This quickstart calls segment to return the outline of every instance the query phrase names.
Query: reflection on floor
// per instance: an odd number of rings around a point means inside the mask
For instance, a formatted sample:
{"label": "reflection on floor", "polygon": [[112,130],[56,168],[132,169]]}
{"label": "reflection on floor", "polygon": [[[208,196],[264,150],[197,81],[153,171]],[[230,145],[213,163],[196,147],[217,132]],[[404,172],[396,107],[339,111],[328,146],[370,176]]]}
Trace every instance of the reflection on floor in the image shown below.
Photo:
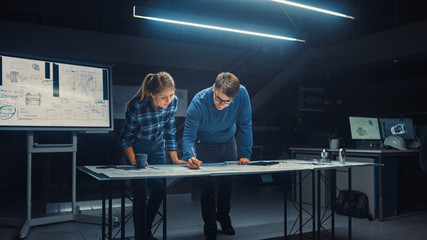
{"label": "reflection on floor", "polygon": [[[231,216],[236,232],[236,236],[227,236],[222,234],[219,224],[218,239],[252,239],[256,240],[261,239],[275,240],[283,238],[284,213],[283,204],[283,192],[279,186],[256,186],[235,181]],[[388,219],[384,222],[353,218],[352,231],[353,239],[358,240],[384,239],[393,240],[401,239],[422,240],[427,239],[427,212],[408,215],[404,215]],[[167,227],[168,239],[177,240],[197,240],[204,239],[203,232],[203,222],[200,211],[200,202],[186,198],[184,201],[168,201],[168,223]],[[55,223],[31,228],[27,237],[28,240],[82,240],[101,239],[101,225],[74,222]],[[337,239],[347,239],[347,225],[348,217],[336,215],[336,229],[335,233]],[[21,228],[6,227],[0,227],[0,240],[15,240]],[[296,209],[292,207],[292,203],[288,203],[288,229],[292,229],[297,215]],[[131,219],[126,225],[126,235],[128,239],[133,239],[133,225]],[[83,214],[87,214],[100,216],[102,212],[98,209],[83,211]],[[304,227],[304,231],[310,234],[312,228],[309,220]],[[155,235],[158,239],[162,239],[162,227],[160,226]],[[113,214],[119,216],[118,208],[113,208]],[[309,216],[304,214],[303,220],[304,224],[308,220]],[[329,219],[325,224],[327,229],[329,225]],[[131,211],[131,207],[127,207],[127,211]],[[294,226],[292,231],[296,231]]]}

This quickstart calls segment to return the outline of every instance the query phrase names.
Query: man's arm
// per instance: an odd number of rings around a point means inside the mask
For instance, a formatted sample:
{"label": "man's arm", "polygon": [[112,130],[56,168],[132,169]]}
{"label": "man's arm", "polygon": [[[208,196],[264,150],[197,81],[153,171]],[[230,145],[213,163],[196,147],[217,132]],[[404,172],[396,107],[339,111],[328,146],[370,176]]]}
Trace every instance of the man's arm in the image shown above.
{"label": "man's arm", "polygon": [[196,110],[197,109],[193,101],[192,101],[187,111],[182,142],[182,146],[185,159],[189,161],[188,162],[189,168],[198,169],[202,163],[201,161],[197,159],[195,148],[194,144],[197,137],[197,132],[199,128],[201,119],[201,112]]}
{"label": "man's arm", "polygon": [[182,141],[182,148],[185,159],[188,160],[193,157],[193,150],[195,153],[195,146],[194,146],[197,136],[197,132],[199,128],[200,124],[200,113],[196,108],[193,102],[192,102],[189,107],[187,112],[184,129]]}
{"label": "man's arm", "polygon": [[238,117],[237,122],[239,126],[240,144],[240,157],[239,164],[246,164],[250,163],[250,159],[252,152],[253,139],[252,130],[252,114],[249,95],[244,87],[240,90],[242,91],[241,100],[241,104]]}

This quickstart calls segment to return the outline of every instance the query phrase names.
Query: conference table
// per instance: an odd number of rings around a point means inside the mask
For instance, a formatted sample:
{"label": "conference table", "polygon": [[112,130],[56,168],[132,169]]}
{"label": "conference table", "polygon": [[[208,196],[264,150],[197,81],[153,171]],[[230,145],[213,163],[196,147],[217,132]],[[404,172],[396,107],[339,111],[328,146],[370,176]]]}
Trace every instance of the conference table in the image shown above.
{"label": "conference table", "polygon": [[[357,167],[369,167],[378,166],[378,164],[372,163],[348,162],[342,164],[337,161],[333,161],[325,162],[318,159],[307,160],[285,159],[274,160],[252,161],[250,165],[238,165],[236,161],[232,161],[217,163],[205,163],[198,169],[189,169],[187,165],[151,165],[142,169],[134,168],[128,165],[110,166],[77,166],[79,170],[91,176],[102,183],[103,188],[102,211],[102,239],[113,239],[112,228],[113,228],[112,215],[112,191],[111,184],[118,181],[122,184],[121,191],[121,214],[120,227],[121,239],[125,239],[125,199],[124,184],[125,180],[132,180],[156,178],[199,177],[214,177],[230,175],[261,174],[284,173],[301,173],[305,171],[310,171],[313,175],[313,199],[314,201],[314,188],[316,185],[314,178],[314,173],[323,170],[330,170],[335,180],[335,170],[342,168],[347,168],[349,177],[348,185],[348,189],[351,190],[351,169]],[[320,230],[323,222],[320,218],[320,199],[317,204],[313,201],[312,208],[312,215],[313,239],[320,239]],[[166,189],[163,200],[163,239],[167,239],[167,227],[166,223],[167,216]],[[287,213],[287,204],[288,196],[284,190],[284,237],[288,240]],[[332,240],[334,237],[334,204],[336,195],[335,191],[331,191],[332,202],[331,209],[331,222]],[[348,217],[348,239],[351,239],[351,214]],[[300,220],[300,238],[302,238],[302,230],[301,221],[302,217],[301,202],[300,200],[299,222]],[[317,183],[317,191],[320,195],[320,177]],[[331,181],[330,189],[335,190],[335,182]],[[108,215],[106,212],[106,202],[108,198]],[[108,232],[106,232],[106,224],[108,216]],[[147,230],[145,228],[142,233],[144,237]],[[316,226],[316,206],[318,214]],[[144,210],[146,206],[142,206]]]}

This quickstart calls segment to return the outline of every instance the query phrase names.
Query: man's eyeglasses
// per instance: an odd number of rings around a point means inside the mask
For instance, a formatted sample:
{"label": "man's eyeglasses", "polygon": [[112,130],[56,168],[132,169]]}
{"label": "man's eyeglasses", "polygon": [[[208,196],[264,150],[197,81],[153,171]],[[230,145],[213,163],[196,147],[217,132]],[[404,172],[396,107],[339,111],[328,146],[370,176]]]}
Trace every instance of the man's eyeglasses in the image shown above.
{"label": "man's eyeglasses", "polygon": [[214,100],[218,102],[219,103],[224,103],[226,105],[230,105],[233,101],[233,99],[225,100],[221,99],[220,97],[216,96],[216,91],[214,91]]}

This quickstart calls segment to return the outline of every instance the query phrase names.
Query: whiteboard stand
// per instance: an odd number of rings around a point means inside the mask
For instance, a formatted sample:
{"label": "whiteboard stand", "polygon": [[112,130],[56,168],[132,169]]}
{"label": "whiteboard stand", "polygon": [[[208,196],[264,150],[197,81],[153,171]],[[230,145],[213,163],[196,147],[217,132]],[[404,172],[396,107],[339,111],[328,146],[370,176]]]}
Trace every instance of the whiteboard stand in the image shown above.
{"label": "whiteboard stand", "polygon": [[[19,237],[22,239],[26,238],[30,228],[36,226],[69,221],[75,221],[96,224],[102,224],[102,218],[98,216],[84,215],[78,213],[78,206],[76,206],[76,165],[77,143],[77,132],[72,132],[72,143],[66,144],[39,144],[34,142],[34,132],[30,130],[27,134],[27,218],[20,232]],[[32,153],[54,153],[56,152],[72,152],[72,192],[71,213],[62,215],[36,218],[31,217],[32,185],[31,181],[32,177]]]}

